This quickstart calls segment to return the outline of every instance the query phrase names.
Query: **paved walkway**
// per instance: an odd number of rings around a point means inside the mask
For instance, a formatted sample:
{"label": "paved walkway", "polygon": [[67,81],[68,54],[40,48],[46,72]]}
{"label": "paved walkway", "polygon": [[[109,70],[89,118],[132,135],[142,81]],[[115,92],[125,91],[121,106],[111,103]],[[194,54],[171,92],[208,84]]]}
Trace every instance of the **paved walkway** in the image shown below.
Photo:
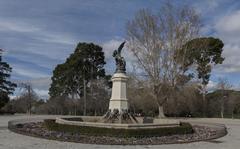
{"label": "paved walkway", "polygon": [[[99,145],[91,145],[87,144],[69,143],[65,142],[53,141],[42,139],[25,136],[18,134],[12,132],[7,129],[7,124],[9,120],[19,119],[24,118],[43,117],[41,116],[31,116],[18,115],[14,116],[0,116],[0,149],[116,149],[155,149],[236,149],[240,148],[240,120],[222,119],[189,119],[189,121],[193,121],[200,122],[225,124],[228,129],[228,135],[222,138],[216,140],[205,142],[200,142],[185,144],[162,145],[152,146],[121,146]],[[54,116],[46,116],[49,117],[56,117]]]}

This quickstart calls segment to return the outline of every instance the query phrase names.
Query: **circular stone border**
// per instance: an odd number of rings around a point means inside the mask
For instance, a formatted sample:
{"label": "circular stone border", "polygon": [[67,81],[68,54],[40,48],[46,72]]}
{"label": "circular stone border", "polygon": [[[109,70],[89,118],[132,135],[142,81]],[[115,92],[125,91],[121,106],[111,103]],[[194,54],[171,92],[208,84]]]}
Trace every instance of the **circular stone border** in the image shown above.
{"label": "circular stone border", "polygon": [[[14,120],[8,122],[8,128],[13,132],[20,134],[44,139],[62,141],[67,142],[71,142],[87,144],[91,144],[114,145],[153,145],[172,144],[176,144],[189,143],[203,141],[207,141],[219,138],[224,136],[227,134],[227,130],[226,126],[221,124],[197,123],[194,122],[192,125],[195,133],[191,134],[179,135],[166,136],[162,137],[139,138],[118,138],[114,137],[92,136],[82,135],[76,134],[76,135],[53,131],[48,131],[45,127],[41,127],[44,119],[22,119],[20,120]],[[201,137],[198,138],[199,134]]]}
{"label": "circular stone border", "polygon": [[[154,120],[158,122],[148,123],[144,123],[139,119],[137,120],[141,123],[126,124],[122,123],[123,124],[115,123],[107,123],[101,122],[101,119],[99,119],[95,122],[91,121],[88,121],[82,117],[64,118],[60,118],[58,117],[54,120],[56,120],[56,123],[65,125],[82,126],[90,127],[105,128],[125,129],[135,129],[160,128],[178,127],[180,126],[180,121],[176,120],[168,119],[162,119],[160,120],[158,119]],[[82,119],[82,121],[78,121],[74,119],[78,118]],[[90,120],[92,119],[87,119]]]}

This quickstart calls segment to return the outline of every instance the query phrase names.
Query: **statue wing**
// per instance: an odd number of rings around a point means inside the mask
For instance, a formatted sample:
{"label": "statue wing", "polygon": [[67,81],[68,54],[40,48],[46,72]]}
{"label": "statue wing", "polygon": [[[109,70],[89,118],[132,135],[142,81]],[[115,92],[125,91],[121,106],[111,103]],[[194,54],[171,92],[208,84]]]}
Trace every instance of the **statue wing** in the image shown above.
{"label": "statue wing", "polygon": [[118,53],[121,53],[122,48],[124,47],[125,41],[122,43],[121,44],[118,49]]}

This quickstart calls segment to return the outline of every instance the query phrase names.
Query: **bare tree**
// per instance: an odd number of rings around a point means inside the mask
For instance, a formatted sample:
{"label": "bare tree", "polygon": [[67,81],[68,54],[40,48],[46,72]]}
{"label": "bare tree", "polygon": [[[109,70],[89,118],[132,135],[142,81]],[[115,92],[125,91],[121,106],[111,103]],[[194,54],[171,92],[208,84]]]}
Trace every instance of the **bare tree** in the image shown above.
{"label": "bare tree", "polygon": [[188,41],[192,39],[198,35],[199,29],[201,25],[200,22],[199,16],[193,9],[186,6],[185,7],[177,8],[170,3],[166,3],[160,10],[160,11],[157,15],[153,14],[150,10],[143,9],[138,12],[133,20],[128,22],[127,27],[128,48],[131,50],[135,57],[138,65],[139,71],[148,77],[146,77],[149,87],[149,91],[156,102],[159,108],[159,117],[164,117],[163,105],[172,93],[172,89],[176,87],[180,78],[184,76],[188,69],[184,62],[186,53],[180,51],[179,49]]}
{"label": "bare tree", "polygon": [[20,89],[21,93],[22,92],[20,97],[19,98],[23,99],[24,103],[21,104],[25,104],[21,106],[24,106],[26,109],[26,113],[30,114],[31,115],[32,113],[33,107],[34,109],[33,105],[36,100],[37,102],[38,97],[36,93],[34,91],[32,87],[31,83],[19,83],[19,85],[18,85]]}
{"label": "bare tree", "polygon": [[224,118],[225,104],[226,101],[228,97],[226,93],[225,92],[232,88],[232,86],[228,81],[228,80],[223,78],[219,78],[219,81],[217,87],[221,92],[222,95],[221,100],[221,112],[220,114],[222,118]]}
{"label": "bare tree", "polygon": [[37,97],[37,96],[33,89],[31,84],[29,83],[20,83],[19,86],[22,91],[23,89],[23,92],[21,96],[25,99],[26,102],[25,105],[26,103],[27,113],[31,115],[31,112],[33,107],[33,103],[34,101]]}
{"label": "bare tree", "polygon": [[135,72],[132,72],[128,74],[130,78],[128,82],[128,88],[127,90],[128,98],[130,106],[130,110],[135,114],[146,115],[151,116],[153,115],[155,110],[157,107],[153,105],[157,105],[151,100],[146,100],[152,97],[148,94],[148,90],[149,90],[146,82],[142,81],[139,80],[136,76]]}
{"label": "bare tree", "polygon": [[101,78],[97,79],[91,80],[90,95],[90,99],[89,104],[91,105],[91,109],[93,110],[95,116],[102,114],[107,110],[110,96],[110,90],[106,83],[107,83],[105,79]]}

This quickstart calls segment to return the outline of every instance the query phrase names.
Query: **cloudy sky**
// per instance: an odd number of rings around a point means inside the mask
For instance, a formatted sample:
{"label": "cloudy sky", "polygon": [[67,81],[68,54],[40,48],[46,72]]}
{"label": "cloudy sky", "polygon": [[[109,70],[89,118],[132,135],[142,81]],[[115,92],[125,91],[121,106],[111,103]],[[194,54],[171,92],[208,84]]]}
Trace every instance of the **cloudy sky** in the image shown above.
{"label": "cloudy sky", "polygon": [[[36,92],[43,97],[47,97],[48,90],[50,82],[50,78],[53,70],[57,64],[62,63],[73,51],[78,42],[93,42],[102,46],[105,52],[107,59],[107,72],[111,73],[113,68],[108,66],[112,66],[111,54],[113,49],[117,48],[120,42],[124,40],[125,34],[125,26],[127,21],[133,18],[134,14],[141,8],[148,8],[157,12],[165,0],[72,0],[0,0],[0,48],[4,49],[4,60],[8,62],[13,67],[12,80],[19,81],[26,81],[31,82]],[[185,0],[181,1],[175,0],[174,4],[179,5],[188,4],[194,7],[196,11],[201,14],[204,25],[201,30],[202,36],[213,36],[222,39],[225,44],[224,51],[224,56],[226,59],[223,65],[215,67],[213,73],[209,87],[214,87],[219,77],[226,77],[237,89],[240,84],[240,1],[236,0]]]}

